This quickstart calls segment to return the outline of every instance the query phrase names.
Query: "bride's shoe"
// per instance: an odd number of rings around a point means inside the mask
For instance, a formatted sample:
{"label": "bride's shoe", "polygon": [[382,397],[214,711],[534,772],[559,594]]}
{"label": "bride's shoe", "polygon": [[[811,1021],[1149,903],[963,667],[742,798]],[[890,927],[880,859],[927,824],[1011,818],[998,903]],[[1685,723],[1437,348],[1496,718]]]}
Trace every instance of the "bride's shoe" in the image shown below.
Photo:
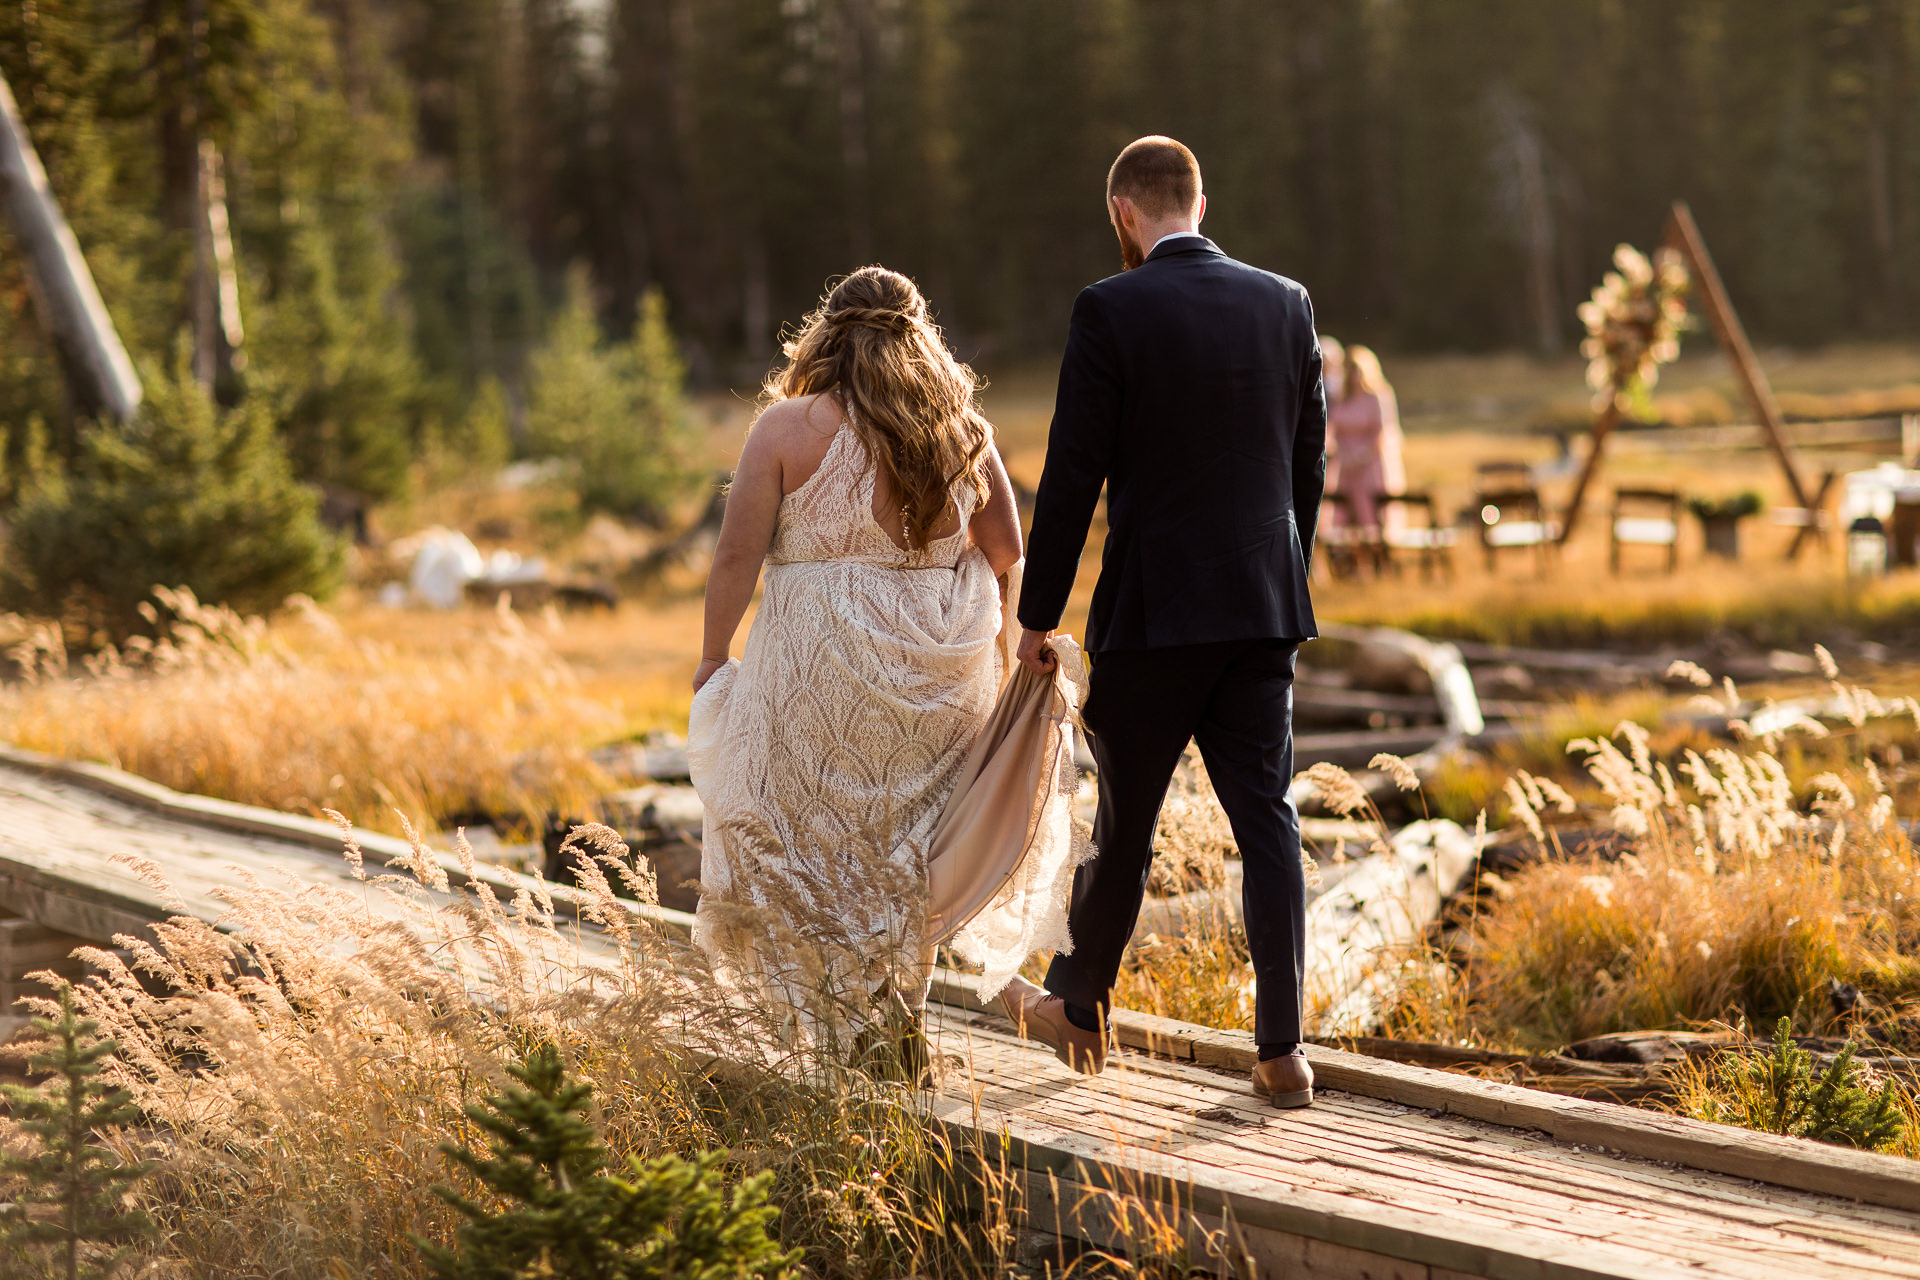
{"label": "bride's shoe", "polygon": [[1067,1020],[1064,1000],[1021,978],[1015,977],[999,996],[999,1003],[1020,1034],[1053,1047],[1058,1059],[1074,1070],[1096,1076],[1103,1068],[1107,1052],[1107,1038],[1103,1033],[1083,1030]]}

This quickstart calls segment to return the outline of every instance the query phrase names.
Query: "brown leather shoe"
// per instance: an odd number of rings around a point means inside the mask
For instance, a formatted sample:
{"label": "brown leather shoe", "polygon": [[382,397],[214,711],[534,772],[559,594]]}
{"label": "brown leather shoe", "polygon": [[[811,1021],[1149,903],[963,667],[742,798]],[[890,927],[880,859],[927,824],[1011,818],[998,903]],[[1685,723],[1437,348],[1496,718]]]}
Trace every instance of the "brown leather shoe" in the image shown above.
{"label": "brown leather shoe", "polygon": [[1084,1030],[1072,1024],[1066,1016],[1064,1000],[1021,978],[1015,977],[999,997],[1001,1006],[1022,1036],[1038,1040],[1052,1047],[1060,1061],[1083,1074],[1098,1075],[1103,1068],[1107,1052],[1107,1039],[1103,1034]]}
{"label": "brown leather shoe", "polygon": [[1297,1050],[1291,1055],[1259,1062],[1251,1073],[1255,1093],[1265,1096],[1276,1108],[1297,1108],[1309,1106],[1312,1102],[1314,1073],[1302,1050]]}

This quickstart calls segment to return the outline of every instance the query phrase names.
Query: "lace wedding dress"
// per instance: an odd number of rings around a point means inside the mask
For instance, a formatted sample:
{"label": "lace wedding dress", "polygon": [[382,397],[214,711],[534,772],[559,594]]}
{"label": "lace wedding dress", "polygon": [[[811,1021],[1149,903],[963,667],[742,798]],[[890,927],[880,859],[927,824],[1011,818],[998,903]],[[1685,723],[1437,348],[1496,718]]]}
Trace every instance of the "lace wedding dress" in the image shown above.
{"label": "lace wedding dress", "polygon": [[[921,550],[902,550],[873,517],[874,472],[859,436],[844,423],[815,474],[782,501],[745,657],[720,668],[694,698],[688,757],[706,811],[696,941],[723,971],[741,980],[770,982],[796,1007],[819,1017],[823,992],[858,1019],[865,1001],[888,986],[914,1007],[923,1000],[936,937],[928,936],[927,849],[1012,665],[1014,571],[1006,605],[986,557],[965,535],[977,498],[964,486],[956,495],[961,529]],[[1071,736],[1062,728],[1040,764],[1027,840],[989,871],[999,891],[967,921],[943,919],[956,950],[985,970],[978,982],[988,994],[999,990],[1034,948],[1067,948],[1066,910],[1074,866],[1091,851],[1072,814]],[[1079,654],[1068,643],[1063,665],[1080,671]]]}

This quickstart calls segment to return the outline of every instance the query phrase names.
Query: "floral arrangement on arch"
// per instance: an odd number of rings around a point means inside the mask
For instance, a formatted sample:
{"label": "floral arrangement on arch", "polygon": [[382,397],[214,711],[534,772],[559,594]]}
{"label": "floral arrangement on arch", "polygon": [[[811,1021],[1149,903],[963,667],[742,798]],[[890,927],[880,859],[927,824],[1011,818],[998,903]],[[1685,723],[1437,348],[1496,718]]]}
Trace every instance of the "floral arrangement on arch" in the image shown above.
{"label": "floral arrangement on arch", "polygon": [[1616,270],[1609,273],[1577,312],[1588,333],[1580,352],[1589,359],[1587,381],[1596,393],[1596,410],[1613,406],[1626,415],[1645,416],[1650,412],[1649,391],[1657,380],[1659,366],[1678,358],[1681,334],[1690,326],[1685,302],[1691,279],[1679,252],[1662,247],[1652,259],[1629,245],[1620,244],[1612,257]]}

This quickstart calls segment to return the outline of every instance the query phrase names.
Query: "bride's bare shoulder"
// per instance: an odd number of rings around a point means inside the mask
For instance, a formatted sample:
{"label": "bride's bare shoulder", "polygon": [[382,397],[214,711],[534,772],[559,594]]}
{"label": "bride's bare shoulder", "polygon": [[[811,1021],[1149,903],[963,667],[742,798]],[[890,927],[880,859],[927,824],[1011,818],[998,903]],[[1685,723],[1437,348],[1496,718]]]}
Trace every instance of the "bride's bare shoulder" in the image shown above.
{"label": "bride's bare shoulder", "polygon": [[837,400],[829,394],[817,394],[781,400],[767,407],[755,421],[747,442],[747,451],[778,459],[783,477],[788,482],[783,486],[789,493],[814,472],[822,462],[842,422],[842,413]]}
{"label": "bride's bare shoulder", "polygon": [[830,440],[841,424],[843,416],[837,399],[828,392],[783,399],[768,406],[756,419],[753,430],[757,434],[763,432],[775,437],[790,437],[798,441],[811,437]]}

